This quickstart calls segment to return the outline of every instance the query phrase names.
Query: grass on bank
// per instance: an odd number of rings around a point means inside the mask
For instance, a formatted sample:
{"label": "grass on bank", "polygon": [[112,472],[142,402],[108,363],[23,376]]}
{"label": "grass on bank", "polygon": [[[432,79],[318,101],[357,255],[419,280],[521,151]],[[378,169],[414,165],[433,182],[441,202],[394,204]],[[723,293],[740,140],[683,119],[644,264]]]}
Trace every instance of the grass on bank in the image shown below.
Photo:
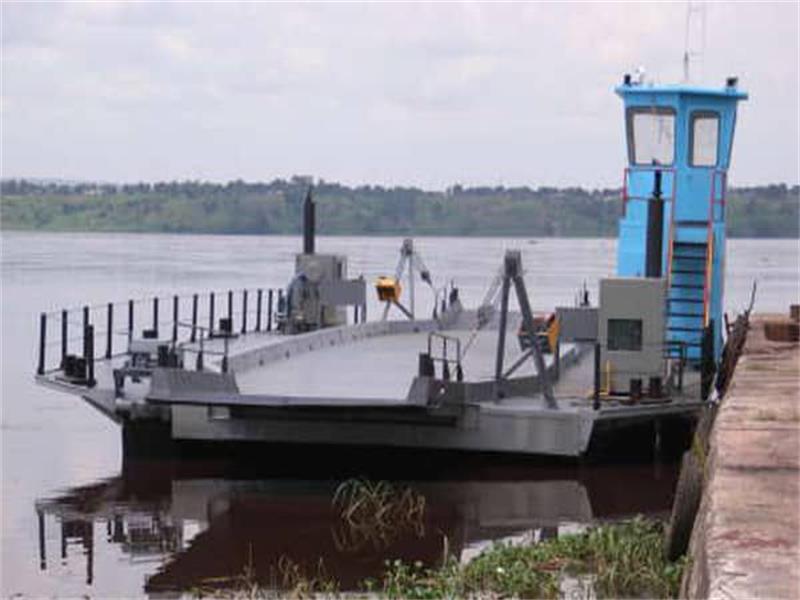
{"label": "grass on bank", "polygon": [[663,558],[663,525],[659,522],[637,518],[622,523],[599,526],[583,533],[563,536],[534,544],[519,546],[498,543],[466,565],[460,565],[452,558],[442,568],[432,569],[393,563],[385,575],[379,592],[391,598],[416,598],[495,597],[557,598],[565,595],[570,579],[574,584],[569,589],[584,587],[580,596],[602,598],[642,597],[677,598],[685,560],[671,563]]}
{"label": "grass on bank", "polygon": [[[495,544],[466,565],[461,565],[455,557],[449,557],[441,567],[427,568],[418,563],[411,565],[397,561],[389,562],[381,579],[364,581],[363,594],[347,593],[348,597],[423,598],[561,598],[672,598],[677,597],[686,559],[668,563],[663,554],[663,526],[661,522],[637,518],[624,522],[599,526],[582,533],[567,535],[528,545]],[[295,564],[282,570],[284,576],[276,587],[266,588],[249,582],[221,594],[227,597],[242,598],[340,596],[335,580],[317,573],[306,578]]]}

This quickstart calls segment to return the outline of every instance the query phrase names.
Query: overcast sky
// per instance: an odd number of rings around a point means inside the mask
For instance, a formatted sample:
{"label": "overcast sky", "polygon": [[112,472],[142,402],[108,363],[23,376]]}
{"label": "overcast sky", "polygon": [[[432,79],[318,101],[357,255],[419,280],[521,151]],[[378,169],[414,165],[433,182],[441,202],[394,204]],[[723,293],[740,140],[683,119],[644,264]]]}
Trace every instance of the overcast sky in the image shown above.
{"label": "overcast sky", "polygon": [[[612,92],[624,72],[644,65],[648,77],[662,83],[680,81],[687,3],[609,4],[253,4],[149,3],[15,4],[2,2],[2,176],[118,181],[268,179],[302,173],[340,182],[415,185],[437,189],[456,183],[470,184],[619,186],[624,165],[621,101]],[[798,3],[729,3],[707,5],[702,82],[721,86],[728,75],[737,75],[751,99],[740,106],[730,179],[735,185],[798,181]]]}

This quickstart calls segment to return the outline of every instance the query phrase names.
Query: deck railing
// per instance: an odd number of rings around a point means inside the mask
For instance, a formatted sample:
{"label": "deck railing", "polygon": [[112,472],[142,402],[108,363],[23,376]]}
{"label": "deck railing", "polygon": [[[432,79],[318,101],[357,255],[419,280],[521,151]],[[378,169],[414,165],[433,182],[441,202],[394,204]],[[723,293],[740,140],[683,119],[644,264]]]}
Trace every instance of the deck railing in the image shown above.
{"label": "deck railing", "polygon": [[276,327],[275,315],[283,297],[283,289],[257,288],[164,296],[91,305],[40,313],[37,376],[63,370],[68,356],[75,356],[87,360],[87,368],[93,367],[94,362],[108,360],[127,354],[129,343],[136,338],[158,339],[174,346],[197,342],[205,331],[206,336],[240,335],[273,331]]}

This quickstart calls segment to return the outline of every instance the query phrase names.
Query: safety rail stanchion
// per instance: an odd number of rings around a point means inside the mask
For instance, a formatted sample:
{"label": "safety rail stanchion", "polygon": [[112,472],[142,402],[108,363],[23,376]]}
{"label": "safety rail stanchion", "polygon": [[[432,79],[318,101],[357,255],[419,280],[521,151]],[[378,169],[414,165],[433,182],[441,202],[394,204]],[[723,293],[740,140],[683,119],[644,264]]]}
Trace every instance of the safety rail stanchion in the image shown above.
{"label": "safety rail stanchion", "polygon": [[256,321],[255,332],[261,332],[262,310],[262,301],[263,291],[260,287],[257,291],[257,296]]}
{"label": "safety rail stanchion", "polygon": [[173,295],[173,318],[172,339],[172,343],[175,344],[178,336],[177,325],[179,318],[179,299],[178,295]]}
{"label": "safety rail stanchion", "polygon": [[88,324],[85,330],[84,345],[84,357],[86,361],[86,367],[87,371],[86,378],[86,383],[88,387],[94,387],[96,383],[94,376],[94,327]]}
{"label": "safety rail stanchion", "polygon": [[247,332],[247,314],[248,296],[248,292],[245,288],[242,292],[242,324],[241,333],[244,334]]}
{"label": "safety rail stanchion", "polygon": [[199,341],[200,345],[199,350],[197,357],[196,368],[197,371],[203,371],[204,367],[203,360],[204,362],[204,337],[202,331],[200,333],[200,337]]}
{"label": "safety rail stanchion", "polygon": [[593,410],[599,410],[600,406],[601,371],[601,347],[600,343],[595,343],[594,350],[594,379],[593,402]]}
{"label": "safety rail stanchion", "polygon": [[90,310],[89,306],[84,306],[83,309],[83,323],[84,333],[86,328],[87,327],[88,327],[90,320]]}
{"label": "safety rail stanchion", "polygon": [[273,297],[274,291],[270,288],[268,291],[268,297],[267,320],[267,331],[272,331],[273,307]]}
{"label": "safety rail stanchion", "polygon": [[39,356],[37,372],[38,375],[44,375],[45,371],[45,362],[46,358],[45,354],[46,342],[46,337],[47,317],[46,313],[41,313],[40,318],[40,328],[39,351]]}
{"label": "safety rail stanchion", "polygon": [[234,327],[233,326],[233,291],[229,289],[228,293],[227,314],[228,321],[228,325],[230,329],[230,332],[233,332]]}
{"label": "safety rail stanchion", "polygon": [[106,349],[105,358],[109,360],[112,356],[113,332],[113,303],[109,302],[107,305],[107,314]]}
{"label": "safety rail stanchion", "polygon": [[215,308],[215,293],[210,291],[209,298],[209,331],[213,332],[214,328]]}
{"label": "safety rail stanchion", "polygon": [[68,310],[62,310],[61,313],[61,368],[64,368],[65,363],[68,352]]}
{"label": "safety rail stanchion", "polygon": [[134,326],[134,302],[131,298],[128,302],[128,339],[129,345],[133,338]]}
{"label": "safety rail stanchion", "polygon": [[190,338],[190,341],[194,343],[196,340],[197,320],[198,316],[198,294],[194,293],[192,297],[192,326]]}
{"label": "safety rail stanchion", "polygon": [[158,297],[153,297],[153,321],[152,328],[154,332],[154,335],[156,339],[158,338],[159,324],[158,320],[159,316],[159,301]]}

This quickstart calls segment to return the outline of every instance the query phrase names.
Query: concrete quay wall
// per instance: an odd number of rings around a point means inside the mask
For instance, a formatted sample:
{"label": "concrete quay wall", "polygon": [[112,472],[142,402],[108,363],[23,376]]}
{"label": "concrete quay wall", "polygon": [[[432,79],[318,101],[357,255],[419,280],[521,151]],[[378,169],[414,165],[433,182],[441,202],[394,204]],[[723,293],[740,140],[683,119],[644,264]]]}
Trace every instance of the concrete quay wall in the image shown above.
{"label": "concrete quay wall", "polygon": [[705,485],[689,548],[690,563],[683,583],[682,596],[693,598],[800,598],[800,344],[770,341],[765,336],[765,323],[786,318],[759,314],[751,320],[752,326],[728,394],[721,404],[711,436],[711,446],[705,465]]}

